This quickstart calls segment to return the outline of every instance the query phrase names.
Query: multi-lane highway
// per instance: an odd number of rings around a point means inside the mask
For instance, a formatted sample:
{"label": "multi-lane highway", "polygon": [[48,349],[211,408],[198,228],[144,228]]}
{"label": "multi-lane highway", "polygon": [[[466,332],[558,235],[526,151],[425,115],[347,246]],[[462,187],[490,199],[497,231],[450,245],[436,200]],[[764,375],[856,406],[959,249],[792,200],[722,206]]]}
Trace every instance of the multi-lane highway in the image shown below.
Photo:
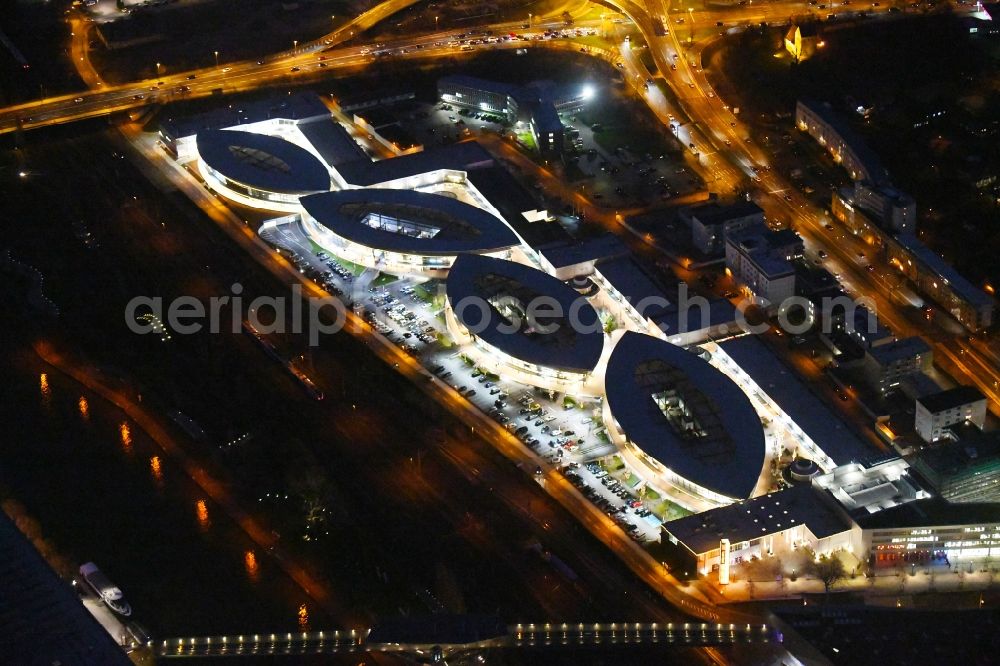
{"label": "multi-lane highway", "polygon": [[[242,61],[196,70],[166,73],[154,78],[112,86],[103,81],[89,61],[89,23],[79,19],[71,19],[71,55],[80,77],[91,90],[45,98],[0,109],[0,134],[78,121],[143,107],[150,104],[166,103],[218,94],[232,94],[302,79],[316,78],[333,71],[362,67],[380,58],[375,53],[381,51],[388,57],[426,58],[457,55],[471,49],[453,39],[456,30],[441,31],[398,40],[379,49],[373,44],[339,47],[342,43],[361,34],[389,16],[412,5],[417,0],[387,0],[319,39],[301,44],[296,49],[272,55],[256,61]],[[488,28],[499,34],[523,31],[519,22],[505,22],[474,28],[479,31]],[[561,18],[545,19],[539,18],[532,23],[532,33],[563,26]],[[590,8],[588,3],[580,1],[565,5],[570,16],[580,16]],[[515,42],[482,44],[470,48],[514,47]]]}
{"label": "multi-lane highway", "polygon": [[[877,302],[879,315],[897,334],[928,333],[927,328],[893,301],[891,291],[854,262],[855,247],[832,237],[823,213],[776,173],[767,169],[768,154],[754,142],[751,132],[720,100],[701,69],[701,51],[724,26],[782,20],[811,11],[803,2],[740,6],[725,9],[672,12],[669,0],[651,0],[644,6],[630,0],[614,0],[610,2],[633,20],[649,47],[657,71],[651,73],[625,44],[615,59],[621,62],[627,81],[666,125],[676,124],[678,137],[698,155],[690,161],[715,191],[727,191],[741,186],[756,176],[762,191],[757,199],[771,218],[789,219],[810,245],[824,248],[841,267],[846,280]],[[0,109],[0,133],[63,123],[190,97],[246,91],[300,77],[319,76],[330,71],[362,67],[375,59],[372,46],[341,46],[344,42],[391,14],[412,4],[412,0],[389,0],[319,40],[257,62],[242,62],[117,86],[106,85],[88,65],[85,28],[74,36],[74,59],[92,90]],[[561,475],[551,471],[544,477],[548,492],[572,509],[584,524],[646,580],[680,608],[710,621],[744,620],[740,614],[705,603],[684,592],[673,578],[581,496]],[[957,339],[944,343],[941,331],[933,333],[936,353],[958,377],[978,385],[991,399],[994,406],[999,405],[997,353],[983,342]],[[377,50],[392,50],[392,57],[423,58],[462,53],[463,48],[450,37],[452,30],[402,40]],[[529,455],[502,433],[492,433],[493,422],[468,415],[496,445],[514,460]],[[408,367],[412,362],[394,348],[376,348],[387,360]],[[657,86],[645,83],[650,76],[665,80],[674,99],[668,99]],[[524,32],[517,23],[491,26],[494,31]],[[360,322],[355,333],[370,334]],[[435,396],[448,405],[451,396]]]}
{"label": "multi-lane highway", "polygon": [[[779,174],[769,168],[768,154],[755,142],[751,132],[715,93],[702,68],[702,51],[719,36],[718,21],[726,25],[746,22],[747,7],[737,7],[724,12],[689,12],[686,20],[700,30],[699,39],[686,43],[690,34],[675,28],[684,26],[675,22],[665,37],[653,37],[655,61],[677,97],[680,111],[691,122],[681,127],[682,140],[695,144],[699,157],[696,166],[717,191],[735,190],[751,179],[756,179],[761,193],[755,198],[771,219],[788,220],[811,247],[825,250],[839,268],[844,282],[852,286],[855,294],[873,299],[879,316],[897,336],[921,335],[929,339],[939,364],[962,383],[974,384],[989,398],[991,411],[1000,415],[1000,367],[996,350],[986,341],[952,334],[926,322],[909,306],[901,305],[894,293],[894,285],[881,280],[877,273],[869,273],[856,259],[859,252],[871,251],[862,242],[844,235],[842,230],[831,226],[829,217]],[[777,19],[771,10],[753,16],[752,21]],[[662,12],[679,18],[678,13],[669,14],[669,2],[663,1]],[[850,12],[849,7],[831,7],[830,12]],[[676,67],[663,68],[660,63],[668,58]],[[779,6],[791,9],[796,5],[786,3]],[[884,7],[881,18],[891,17]],[[654,99],[651,108],[658,109]]]}

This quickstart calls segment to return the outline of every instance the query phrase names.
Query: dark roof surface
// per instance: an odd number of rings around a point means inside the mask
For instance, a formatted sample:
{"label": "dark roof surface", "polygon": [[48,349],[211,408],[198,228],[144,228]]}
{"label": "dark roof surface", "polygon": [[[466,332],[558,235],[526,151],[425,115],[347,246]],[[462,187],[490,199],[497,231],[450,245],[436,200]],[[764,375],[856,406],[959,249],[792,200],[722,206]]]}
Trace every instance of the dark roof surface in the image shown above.
{"label": "dark roof surface", "polygon": [[931,349],[927,343],[918,335],[898,340],[869,349],[867,353],[882,365],[909,358],[921,354],[929,353]]}
{"label": "dark roof surface", "polygon": [[354,140],[343,126],[336,122],[327,119],[300,123],[298,128],[313,146],[329,166],[336,167],[344,163],[349,162],[368,159],[363,149]]}
{"label": "dark roof surface", "polygon": [[[305,197],[300,201],[307,212],[321,224],[342,238],[375,249],[423,255],[453,255],[465,252],[483,252],[496,251],[517,245],[520,241],[505,223],[487,211],[446,196],[412,190],[382,189],[352,189],[318,194]],[[437,230],[432,237],[398,233],[382,225],[371,226],[363,222],[368,214],[387,216],[391,228],[397,220],[419,226],[425,230]]]}
{"label": "dark roof surface", "polygon": [[733,544],[758,538],[804,524],[815,537],[824,538],[848,530],[851,526],[847,517],[836,511],[821,495],[824,491],[805,484],[664,523],[663,528],[695,553],[703,553],[719,547],[721,538],[728,538]]}
{"label": "dark roof surface", "polygon": [[974,386],[959,386],[954,388],[917,398],[918,402],[922,404],[928,411],[935,413],[958,407],[970,403],[985,399],[984,395]]}
{"label": "dark roof surface", "polygon": [[839,136],[843,143],[847,145],[868,173],[868,177],[878,184],[888,183],[888,176],[877,154],[870,148],[865,140],[827,103],[809,99],[802,99],[797,102],[811,111]]}
{"label": "dark roof surface", "polygon": [[861,512],[853,518],[864,529],[876,529],[970,525],[982,523],[992,524],[1000,526],[1000,503],[952,503],[940,498],[933,498],[912,501],[869,514]]}
{"label": "dark roof surface", "polygon": [[721,224],[730,220],[755,215],[763,215],[763,210],[752,201],[739,200],[727,205],[716,202],[710,202],[690,207],[684,213],[690,217],[697,219],[702,225],[709,226]]}
{"label": "dark roof surface", "polygon": [[281,138],[249,132],[230,130],[207,130],[197,134],[198,153],[204,163],[227,178],[247,186],[271,192],[294,193],[304,193],[330,190],[331,183],[328,170],[316,156],[303,148]]}
{"label": "dark roof surface", "polygon": [[[635,332],[626,332],[614,348],[608,361],[605,383],[606,400],[616,422],[628,439],[644,452],[680,476],[709,490],[734,499],[749,497],[757,484],[765,457],[765,436],[760,418],[746,394],[728,377],[695,354],[658,338]],[[677,392],[704,435],[696,437],[685,435],[669,421],[654,398],[654,394],[672,390]]]}
{"label": "dark roof surface", "polygon": [[597,262],[628,255],[631,251],[619,237],[611,233],[607,233],[585,240],[578,240],[550,243],[537,248],[552,265],[557,268],[593,261]]}
{"label": "dark roof surface", "polygon": [[992,297],[971,283],[952,266],[939,255],[922,243],[914,234],[905,233],[899,235],[897,239],[901,245],[926,264],[932,271],[946,282],[955,293],[975,307],[990,307],[994,305],[994,301]]}
{"label": "dark roof surface", "polygon": [[[458,257],[449,274],[446,287],[446,295],[461,323],[484,342],[517,359],[544,367],[576,372],[589,372],[597,365],[603,349],[604,335],[596,312],[586,299],[560,280],[540,270],[519,263],[478,255],[465,254]],[[548,333],[530,328],[526,317],[515,331],[506,331],[510,321],[495,306],[502,300],[524,311],[536,303],[538,328],[551,325],[555,329]],[[551,317],[544,314],[555,308],[558,303],[559,316]],[[484,319],[484,309],[475,304],[490,303]]]}
{"label": "dark roof surface", "polygon": [[873,449],[860,440],[846,424],[818,397],[755,336],[745,335],[720,343],[721,347],[754,381],[764,392],[776,402],[816,445],[839,465],[854,461],[860,461],[872,455]]}
{"label": "dark roof surface", "polygon": [[479,144],[473,141],[468,141],[426,150],[421,152],[378,161],[362,160],[343,164],[337,169],[349,184],[360,186],[369,186],[415,175],[443,169],[463,171],[487,168],[494,164],[492,156]]}
{"label": "dark roof surface", "polygon": [[[945,477],[958,474],[970,468],[995,464],[1000,456],[1000,440],[997,436],[997,432],[983,433],[970,425],[968,428],[952,428],[961,438],[959,442],[947,442],[942,445],[925,449],[918,453],[913,464],[922,472],[924,466],[934,473]],[[966,432],[973,436],[962,437]]]}
{"label": "dark roof surface", "polygon": [[659,280],[650,275],[642,265],[630,254],[599,263],[596,270],[645,317],[656,318],[666,313],[670,306],[671,300],[661,287]]}
{"label": "dark roof surface", "polygon": [[438,90],[443,86],[455,85],[475,89],[491,93],[508,95],[516,101],[532,100],[537,99],[537,94],[521,86],[514,84],[510,84],[463,74],[455,74],[441,77],[438,81]]}
{"label": "dark roof surface", "polygon": [[311,119],[331,120],[330,111],[315,93],[300,93],[288,96],[252,101],[239,102],[198,114],[165,120],[161,124],[163,131],[172,138],[179,138],[192,135],[205,130],[218,129],[278,118],[300,121]]}

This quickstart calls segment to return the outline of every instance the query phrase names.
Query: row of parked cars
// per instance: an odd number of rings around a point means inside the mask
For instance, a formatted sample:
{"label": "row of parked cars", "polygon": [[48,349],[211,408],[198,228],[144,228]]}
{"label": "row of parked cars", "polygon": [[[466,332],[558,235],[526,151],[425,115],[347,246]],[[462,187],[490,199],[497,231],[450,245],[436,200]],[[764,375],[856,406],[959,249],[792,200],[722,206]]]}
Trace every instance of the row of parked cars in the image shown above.
{"label": "row of parked cars", "polygon": [[403,329],[402,336],[405,340],[416,339],[428,345],[435,341],[434,334],[435,330],[426,320],[422,320],[404,304],[391,294],[385,294],[373,296],[373,303],[378,306],[385,315]]}
{"label": "row of parked cars", "polygon": [[652,514],[649,510],[642,508],[642,503],[619,482],[611,477],[597,462],[588,462],[587,469],[609,490],[625,501],[621,506],[614,506],[610,501],[602,497],[600,504],[612,518],[622,526],[632,537],[636,537],[640,534],[639,527],[629,521],[628,509],[632,509],[634,514],[639,517],[644,517]]}
{"label": "row of parked cars", "polygon": [[339,284],[334,277],[335,274],[345,283],[350,284],[354,279],[354,275],[345,267],[339,262],[324,252],[319,252],[316,257],[325,264],[328,270],[319,276],[319,282],[329,291],[339,296],[343,293]]}

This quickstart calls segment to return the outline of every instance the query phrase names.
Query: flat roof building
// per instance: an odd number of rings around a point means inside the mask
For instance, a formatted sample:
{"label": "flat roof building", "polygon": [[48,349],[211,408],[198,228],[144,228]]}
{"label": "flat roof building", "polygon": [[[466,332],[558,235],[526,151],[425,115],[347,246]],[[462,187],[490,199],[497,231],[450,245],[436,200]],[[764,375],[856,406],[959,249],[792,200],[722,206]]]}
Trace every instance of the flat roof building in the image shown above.
{"label": "flat roof building", "polygon": [[813,484],[829,492],[845,510],[854,515],[870,514],[930,496],[918,481],[911,475],[909,463],[893,454],[841,465],[813,479]]}
{"label": "flat roof building", "polygon": [[768,230],[764,225],[753,225],[725,236],[726,265],[735,279],[759,306],[778,306],[787,299],[795,295],[795,270],[791,260],[797,256],[801,256],[803,249],[802,241],[794,231],[777,232]]}
{"label": "flat roof building", "polygon": [[895,245],[886,245],[887,259],[916,284],[920,291],[932,299],[970,330],[977,331],[989,328],[992,324],[995,302],[991,296],[971,283],[939,255],[922,243],[913,233],[902,233],[897,236]]}
{"label": "flat roof building", "polygon": [[764,473],[766,458],[765,437],[761,420],[746,394],[729,378],[697,355],[656,337],[630,331],[624,333],[611,352],[605,376],[604,420],[612,440],[626,459],[653,485],[663,489],[670,488],[689,497],[688,507],[718,506],[752,496],[768,483]]}
{"label": "flat roof building", "polygon": [[387,88],[378,88],[373,90],[353,90],[347,94],[336,96],[331,95],[333,105],[344,114],[361,110],[393,105],[414,100],[416,96],[415,91],[411,89]]}
{"label": "flat roof building", "polygon": [[808,445],[813,444],[835,464],[841,464],[870,457],[872,450],[833,411],[828,404],[809,389],[791,368],[787,366],[755,336],[745,335],[718,343],[721,349],[791,420],[790,426],[800,441],[801,454],[811,459],[820,460],[819,453],[809,449]]}
{"label": "flat roof building", "polygon": [[[345,163],[337,169],[346,181],[356,187],[386,186],[407,184],[418,186],[423,183],[437,182],[447,174],[441,172],[468,172],[479,169],[489,168],[495,164],[493,157],[479,144],[472,140],[426,150],[416,153],[379,161],[361,160]],[[399,183],[405,180],[413,180],[413,183]]]}
{"label": "flat roof building", "polygon": [[974,386],[960,386],[951,389],[919,397],[915,401],[915,430],[927,442],[933,442],[947,436],[946,428],[961,423],[970,423],[981,429],[985,426],[987,407],[987,398]]}
{"label": "flat roof building", "polygon": [[370,161],[364,150],[351,136],[342,125],[327,118],[316,120],[310,120],[299,123],[298,128],[310,144],[328,166],[335,169],[346,163],[358,161]]}
{"label": "flat roof building", "polygon": [[935,497],[906,503],[872,514],[856,516],[855,520],[861,529],[861,541],[856,552],[869,555],[876,566],[904,566],[946,557],[951,561],[995,561],[1000,555],[1000,505],[993,503],[954,503]]}
{"label": "flat roof building", "polygon": [[1000,437],[997,432],[983,432],[977,428],[963,424],[949,428],[949,436],[945,442],[937,446],[927,448],[912,457],[910,461],[913,467],[941,497],[950,502],[959,503],[1000,502]]}
{"label": "flat roof building", "polygon": [[764,211],[752,201],[740,200],[732,204],[727,205],[711,202],[681,209],[679,213],[682,220],[690,225],[692,233],[692,242],[695,247],[706,255],[715,255],[724,253],[726,235],[756,225],[762,225],[764,221]]}
{"label": "flat roof building", "polygon": [[303,226],[312,240],[333,255],[363,266],[398,275],[443,278],[459,255],[469,253],[508,256],[511,248],[519,245],[519,239],[503,221],[485,210],[442,195],[410,190],[367,188],[317,194],[302,198]]}
{"label": "flat roof building", "polygon": [[639,262],[619,237],[609,233],[582,241],[563,241],[538,247],[541,262],[546,270],[564,280],[587,278],[597,290],[591,302],[614,318],[615,327],[625,326],[667,339],[674,344],[685,346],[702,342],[712,336],[723,336],[736,331],[736,311],[727,299],[718,299],[706,302],[679,292],[668,294],[666,287]]}
{"label": "flat roof building", "polygon": [[795,115],[796,124],[800,130],[805,131],[830,152],[834,160],[843,166],[848,172],[853,180],[862,180],[879,185],[888,183],[888,175],[877,155],[867,144],[828,103],[807,99],[797,100]]}
{"label": "flat roof building", "polygon": [[482,358],[481,366],[508,378],[528,384],[578,394],[597,395],[600,389],[591,380],[604,351],[604,334],[597,313],[584,296],[553,276],[527,265],[481,255],[463,254],[456,259],[447,279],[445,315],[449,330],[458,342],[471,342]]}
{"label": "flat roof building", "polygon": [[504,83],[472,76],[458,74],[441,77],[437,85],[439,97],[444,101],[459,107],[502,115],[508,123],[524,122],[529,126],[539,150],[544,155],[562,153],[564,138],[564,128],[553,102],[540,96],[537,91],[529,87]]}
{"label": "flat roof building", "polygon": [[912,336],[874,347],[865,350],[863,372],[866,382],[874,389],[886,394],[900,385],[901,381],[910,375],[929,370],[932,364],[933,354],[928,344],[920,336]]}
{"label": "flat roof building", "polygon": [[726,566],[759,557],[778,556],[799,547],[808,547],[818,553],[832,552],[850,546],[853,524],[849,517],[824,495],[824,490],[806,484],[671,521],[662,526],[662,543],[667,546],[672,567],[679,576],[692,577],[695,570],[703,575],[722,566],[726,556]]}
{"label": "flat roof building", "polygon": [[314,155],[303,148],[281,138],[257,133],[233,130],[206,130],[197,134],[197,149],[200,171],[209,187],[230,199],[251,207],[292,212],[298,209],[299,198],[308,194],[327,191],[331,188],[331,178],[327,167]]}
{"label": "flat roof building", "polygon": [[300,93],[291,95],[254,101],[242,101],[201,113],[163,120],[158,128],[165,147],[181,162],[196,157],[194,137],[201,131],[267,124],[271,121],[281,120],[296,124],[324,121],[332,123],[330,111],[318,96],[312,93]]}

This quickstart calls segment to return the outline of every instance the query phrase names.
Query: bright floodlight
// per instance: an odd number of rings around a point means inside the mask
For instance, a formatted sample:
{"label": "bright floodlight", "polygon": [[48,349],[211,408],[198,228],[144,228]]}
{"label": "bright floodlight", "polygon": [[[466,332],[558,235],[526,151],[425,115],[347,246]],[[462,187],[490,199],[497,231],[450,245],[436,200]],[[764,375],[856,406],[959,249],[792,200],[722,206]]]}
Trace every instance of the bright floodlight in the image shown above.
{"label": "bright floodlight", "polygon": [[588,100],[594,97],[595,91],[592,85],[587,84],[583,87],[581,97],[584,100]]}

